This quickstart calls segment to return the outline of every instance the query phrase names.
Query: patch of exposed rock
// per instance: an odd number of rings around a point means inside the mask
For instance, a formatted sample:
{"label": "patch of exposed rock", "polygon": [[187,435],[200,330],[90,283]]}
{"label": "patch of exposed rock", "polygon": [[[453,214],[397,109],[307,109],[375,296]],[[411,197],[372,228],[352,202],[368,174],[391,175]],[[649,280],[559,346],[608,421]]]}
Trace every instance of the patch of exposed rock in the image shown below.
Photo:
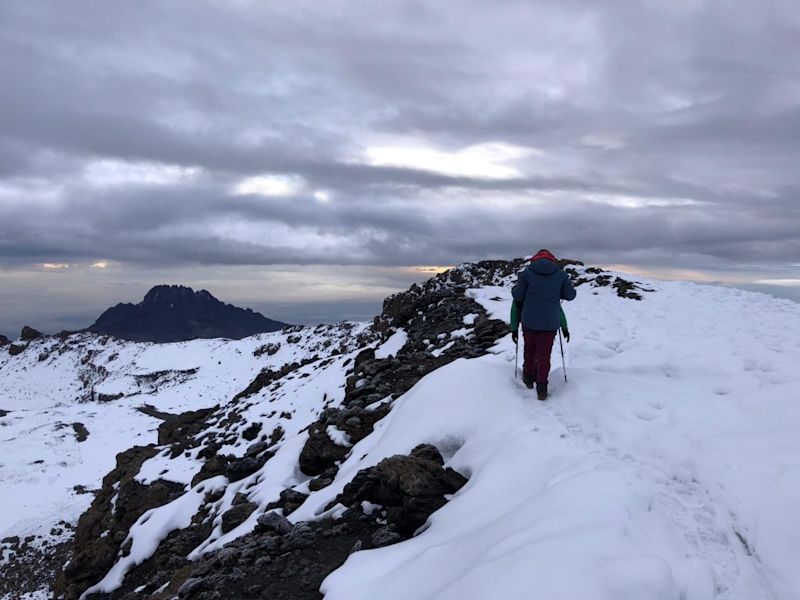
{"label": "patch of exposed rock", "polygon": [[27,346],[15,344],[11,343],[13,344],[8,345],[8,351],[10,356],[16,356],[20,354],[26,350]]}
{"label": "patch of exposed rock", "polygon": [[28,326],[24,326],[21,331],[20,336],[20,340],[25,341],[31,341],[39,339],[44,338],[44,334]]}
{"label": "patch of exposed rock", "polygon": [[360,471],[332,504],[340,503],[354,510],[364,501],[383,506],[389,526],[393,526],[398,534],[408,537],[424,524],[428,517],[446,503],[445,495],[456,493],[466,482],[466,478],[451,468],[443,468],[444,461],[436,448],[428,444],[418,446],[407,456],[394,456],[383,460],[374,467]]}
{"label": "patch of exposed rock", "polygon": [[[445,495],[454,493],[466,482],[465,478],[451,469],[443,469],[441,456],[434,447],[428,445],[415,448],[409,456],[396,456],[388,458],[372,468],[361,471],[336,501],[348,505],[338,517],[294,524],[272,509],[259,515],[256,530],[195,562],[188,561],[185,557],[208,533],[198,518],[192,527],[173,533],[162,543],[154,556],[132,570],[126,577],[122,588],[109,595],[91,595],[91,599],[100,598],[132,600],[162,590],[151,598],[216,599],[267,598],[277,600],[317,600],[322,598],[319,588],[323,580],[355,551],[388,545],[408,539],[431,514],[446,503]],[[243,498],[222,517],[232,526],[251,515],[256,506]],[[299,501],[287,492],[281,495],[286,503]],[[362,502],[372,507],[365,515]]]}
{"label": "patch of exposed rock", "polygon": [[72,528],[67,522],[60,522],[47,536],[32,535],[22,539],[16,536],[10,537],[0,540],[0,597],[12,599],[40,591],[44,583],[51,582],[70,556]]}
{"label": "patch of exposed rock", "polygon": [[76,600],[83,591],[101,579],[113,565],[131,526],[147,510],[168,503],[183,493],[183,486],[172,482],[158,481],[151,485],[143,485],[134,479],[144,461],[156,454],[156,446],[136,446],[117,455],[116,466],[103,480],[103,485],[89,508],[81,517],[75,530],[73,545],[75,554],[64,567],[54,585],[54,595],[69,600]]}

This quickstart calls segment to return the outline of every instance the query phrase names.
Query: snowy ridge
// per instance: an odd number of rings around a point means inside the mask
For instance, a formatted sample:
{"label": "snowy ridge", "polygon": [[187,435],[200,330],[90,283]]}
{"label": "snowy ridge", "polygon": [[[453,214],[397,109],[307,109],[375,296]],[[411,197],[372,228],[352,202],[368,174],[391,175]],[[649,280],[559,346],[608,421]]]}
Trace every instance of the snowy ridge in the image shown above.
{"label": "snowy ridge", "polygon": [[[578,289],[578,299],[565,305],[573,339],[565,348],[569,382],[565,385],[556,343],[549,401],[542,403],[514,380],[514,347],[504,327],[510,308],[510,287],[522,260],[466,264],[392,297],[372,326],[330,335],[349,335],[354,342],[338,354],[296,354],[250,370],[251,382],[223,388],[224,374],[213,384],[220,400],[200,405],[183,395],[188,413],[159,426],[157,445],[127,451],[77,528],[76,545],[111,558],[85,580],[96,559],[68,564],[56,590],[65,597],[114,597],[260,597],[313,598],[320,587],[327,599],[522,598],[612,600],[798,599],[800,583],[794,566],[799,545],[800,457],[797,360],[800,355],[800,320],[796,304],[753,293],[684,283],[634,282],[628,276],[565,263]],[[428,503],[433,496],[390,497],[381,476],[409,469],[456,482],[436,462],[469,478],[446,494],[430,480],[438,500],[409,521],[405,507]],[[168,395],[204,373],[202,365],[195,376],[156,393]],[[118,511],[119,503],[138,508],[127,523]],[[238,360],[267,345],[260,336]],[[167,370],[184,371],[195,367],[176,360]],[[383,502],[375,501],[374,489],[383,490]]]}

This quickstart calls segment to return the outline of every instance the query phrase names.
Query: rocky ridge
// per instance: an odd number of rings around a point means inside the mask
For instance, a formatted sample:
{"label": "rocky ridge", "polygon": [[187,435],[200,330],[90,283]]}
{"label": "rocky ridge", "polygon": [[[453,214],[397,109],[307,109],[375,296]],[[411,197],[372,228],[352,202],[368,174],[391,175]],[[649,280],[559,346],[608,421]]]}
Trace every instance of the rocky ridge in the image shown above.
{"label": "rocky ridge", "polygon": [[[60,574],[54,588],[55,597],[75,599],[131,552],[132,530],[146,512],[178,502],[194,489],[204,491],[204,498],[188,524],[166,534],[153,554],[129,569],[120,587],[109,593],[91,593],[90,598],[133,598],[146,591],[154,598],[261,598],[320,598],[319,583],[353,551],[403,541],[423,528],[426,521],[467,479],[446,467],[437,447],[423,445],[358,472],[318,519],[293,523],[288,518],[310,496],[336,481],[340,464],[390,410],[394,401],[430,372],[454,360],[485,354],[508,331],[505,322],[491,318],[467,293],[470,288],[508,285],[525,263],[521,261],[487,261],[459,266],[387,299],[380,314],[362,336],[360,347],[345,353],[316,357],[260,374],[226,405],[171,417],[159,427],[158,444],[133,448],[117,456],[117,468],[107,475],[90,509],[82,516],[76,528],[73,557]],[[561,262],[577,286],[613,287],[620,297],[640,300],[645,288],[572,260]],[[292,459],[301,475],[292,486],[278,489],[268,481],[273,464]],[[313,387],[319,412],[311,420],[290,400]],[[186,460],[194,465],[190,482],[171,482],[170,464]],[[140,472],[149,460],[165,465],[160,477],[142,479]],[[403,344],[392,353],[382,352],[381,346],[400,334]]]}

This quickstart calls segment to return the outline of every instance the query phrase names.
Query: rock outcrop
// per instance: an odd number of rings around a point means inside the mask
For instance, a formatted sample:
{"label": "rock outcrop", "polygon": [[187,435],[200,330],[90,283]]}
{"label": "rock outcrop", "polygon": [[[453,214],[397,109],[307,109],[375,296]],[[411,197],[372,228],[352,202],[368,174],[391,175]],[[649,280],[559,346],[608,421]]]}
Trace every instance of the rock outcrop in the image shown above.
{"label": "rock outcrop", "polygon": [[24,326],[21,331],[20,336],[20,340],[29,342],[34,340],[43,338],[44,334],[28,326]]}

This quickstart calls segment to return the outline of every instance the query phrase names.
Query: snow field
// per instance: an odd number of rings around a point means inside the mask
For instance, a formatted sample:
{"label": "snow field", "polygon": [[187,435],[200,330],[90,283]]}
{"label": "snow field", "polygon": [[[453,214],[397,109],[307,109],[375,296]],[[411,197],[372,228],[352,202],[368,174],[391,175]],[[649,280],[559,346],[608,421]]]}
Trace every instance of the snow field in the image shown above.
{"label": "snow field", "polygon": [[[55,336],[32,342],[24,353],[15,357],[0,352],[0,408],[10,412],[0,419],[0,480],[11,493],[0,496],[0,536],[46,534],[60,519],[74,523],[91,502],[92,495],[77,493],[74,486],[96,489],[106,473],[114,467],[116,454],[136,445],[155,443],[160,419],[144,415],[136,409],[145,403],[170,414],[227,403],[236,393],[244,389],[264,367],[274,369],[325,352],[320,344],[329,339],[336,345],[353,340],[367,324],[350,324],[346,330],[334,325],[292,333],[279,332],[262,334],[239,340],[214,339],[165,344],[133,343],[90,334],[80,335],[79,342],[68,348]],[[149,482],[163,474],[180,483],[188,483],[202,463],[182,456],[172,461],[160,455],[146,462],[138,479]],[[82,378],[88,378],[96,393],[113,394],[122,393],[126,396],[107,402],[87,401]],[[85,441],[79,442],[71,424],[82,423],[90,433]],[[276,353],[254,356],[254,351],[268,344],[280,345]]]}

